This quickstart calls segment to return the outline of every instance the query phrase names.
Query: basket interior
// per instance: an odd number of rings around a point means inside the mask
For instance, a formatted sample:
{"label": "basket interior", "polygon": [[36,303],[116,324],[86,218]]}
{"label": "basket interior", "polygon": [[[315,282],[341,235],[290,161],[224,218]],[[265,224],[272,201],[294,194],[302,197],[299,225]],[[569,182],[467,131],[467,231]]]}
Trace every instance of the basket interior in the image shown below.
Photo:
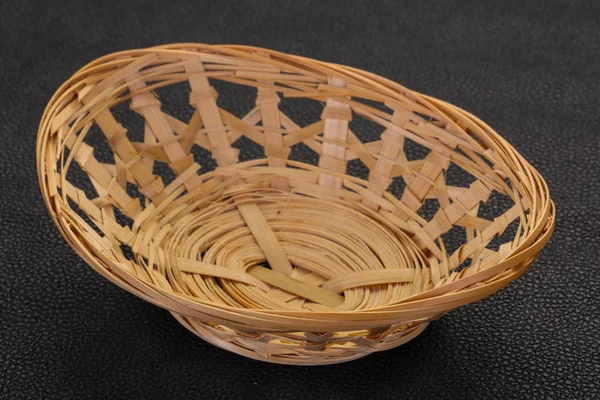
{"label": "basket interior", "polygon": [[126,66],[110,68],[101,76],[79,85],[78,97],[93,113],[76,109],[64,116],[69,123],[57,126],[56,155],[53,161],[58,193],[71,209],[64,217],[89,239],[87,243],[141,281],[205,302],[245,308],[327,311],[369,310],[394,304],[419,293],[453,282],[503,260],[526,233],[522,220],[529,211],[519,186],[514,184],[472,125],[441,111],[411,92],[390,94],[378,83],[346,74],[305,69],[260,53],[244,60],[207,53],[202,57],[155,57],[124,74]]}

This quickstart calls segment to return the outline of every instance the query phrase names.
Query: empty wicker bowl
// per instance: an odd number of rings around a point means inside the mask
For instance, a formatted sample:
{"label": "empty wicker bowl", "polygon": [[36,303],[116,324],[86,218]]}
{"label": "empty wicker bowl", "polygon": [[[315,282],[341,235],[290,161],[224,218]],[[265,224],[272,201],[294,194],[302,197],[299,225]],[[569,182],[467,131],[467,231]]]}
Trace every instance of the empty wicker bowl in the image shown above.
{"label": "empty wicker bowl", "polygon": [[61,87],[49,102],[40,126],[37,147],[39,182],[49,211],[67,242],[100,274],[130,292],[170,311],[185,327],[216,346],[256,359],[285,364],[328,364],[351,360],[405,343],[422,332],[429,322],[446,312],[494,293],[527,270],[552,233],[555,210],[542,177],[504,140],[478,118],[450,104],[409,90],[381,77],[352,68],[252,47],[180,44],[116,53],[97,60],[81,69]]}

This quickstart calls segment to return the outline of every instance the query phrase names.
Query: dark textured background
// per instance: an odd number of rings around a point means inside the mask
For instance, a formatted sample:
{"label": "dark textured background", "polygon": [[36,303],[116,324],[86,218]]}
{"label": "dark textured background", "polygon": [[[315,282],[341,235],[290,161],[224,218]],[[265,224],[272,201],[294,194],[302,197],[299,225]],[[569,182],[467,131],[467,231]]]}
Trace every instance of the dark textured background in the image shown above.
{"label": "dark textured background", "polygon": [[[167,2],[119,1],[67,2],[0,0],[0,398],[10,399],[123,398],[269,398],[310,399],[333,398],[461,398],[599,398],[600,276],[598,269],[600,238],[600,113],[600,3],[596,1],[388,1],[340,2],[312,1]],[[35,140],[38,122],[47,100],[62,81],[89,60],[116,50],[180,41],[250,44],[359,67],[396,80],[411,88],[448,100],[475,113],[503,134],[546,177],[557,206],[557,228],[552,240],[529,272],[497,295],[453,312],[433,324],[417,339],[399,348],[339,366],[300,368],[259,363],[213,347],[184,330],[168,313],[113,286],[86,266],[60,237],[44,207],[35,179]]]}

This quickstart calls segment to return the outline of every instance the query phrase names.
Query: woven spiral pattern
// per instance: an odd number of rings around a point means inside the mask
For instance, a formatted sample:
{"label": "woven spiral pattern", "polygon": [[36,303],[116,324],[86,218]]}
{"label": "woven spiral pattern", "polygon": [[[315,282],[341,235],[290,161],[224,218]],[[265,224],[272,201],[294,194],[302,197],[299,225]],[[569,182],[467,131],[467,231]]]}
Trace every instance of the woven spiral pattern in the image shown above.
{"label": "woven spiral pattern", "polygon": [[[65,239],[96,271],[128,291],[169,310],[184,326],[213,344],[255,359],[291,364],[326,364],[346,361],[399,345],[418,335],[431,320],[452,309],[490,295],[521,275],[531,265],[554,228],[554,207],[543,179],[512,147],[481,120],[456,107],[363,71],[253,47],[181,44],[115,53],[88,64],[67,81],[51,99],[40,124],[37,151],[39,180],[46,205]],[[227,109],[241,90],[253,90],[254,103],[249,112]],[[181,120],[168,89],[189,97],[190,116]],[[298,112],[320,111],[314,123],[298,124],[294,107],[305,107]],[[259,146],[261,157],[247,157],[247,146]],[[143,122],[135,126],[132,114]]]}

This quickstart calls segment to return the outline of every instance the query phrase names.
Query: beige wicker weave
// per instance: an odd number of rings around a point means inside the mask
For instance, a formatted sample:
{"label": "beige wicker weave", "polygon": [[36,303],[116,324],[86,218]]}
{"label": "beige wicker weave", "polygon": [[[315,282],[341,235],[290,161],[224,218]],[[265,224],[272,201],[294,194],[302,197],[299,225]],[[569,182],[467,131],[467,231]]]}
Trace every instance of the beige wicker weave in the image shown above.
{"label": "beige wicker weave", "polygon": [[[550,236],[554,226],[554,207],[543,179],[511,146],[482,121],[453,105],[409,90],[383,78],[355,69],[253,47],[180,44],[116,53],[92,62],[69,79],[51,99],[40,125],[37,147],[39,182],[50,213],[68,243],[100,274],[133,294],[169,310],[188,329],[213,344],[248,357],[278,363],[305,365],[339,363],[400,345],[417,336],[431,320],[448,311],[494,293],[526,271]],[[215,87],[221,85],[254,92],[255,104],[246,115],[237,115],[224,109]],[[169,96],[158,97],[173,84],[180,92],[188,90],[193,112],[186,122],[166,112]],[[320,119],[301,127],[282,111],[290,103],[319,107]],[[142,126],[128,130],[116,119],[114,110],[126,104],[144,119]],[[259,144],[265,157],[240,163],[239,142]],[[299,147],[315,156],[317,166],[289,159]],[[379,134],[372,138],[352,126],[359,119],[379,128]],[[193,156],[209,150],[218,168],[200,174],[201,164],[214,161]],[[463,187],[449,181],[457,171],[471,180]],[[363,167],[369,180],[360,179],[352,165]],[[421,159],[406,150],[418,148]],[[92,140],[94,129],[102,140]]]}

